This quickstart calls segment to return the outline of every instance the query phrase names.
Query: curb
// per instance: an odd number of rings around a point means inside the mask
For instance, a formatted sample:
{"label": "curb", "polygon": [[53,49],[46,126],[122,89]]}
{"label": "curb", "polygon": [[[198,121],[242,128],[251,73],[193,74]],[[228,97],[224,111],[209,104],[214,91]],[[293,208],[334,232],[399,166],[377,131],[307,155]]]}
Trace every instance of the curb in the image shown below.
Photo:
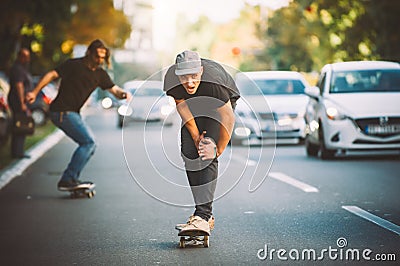
{"label": "curb", "polygon": [[57,129],[54,132],[38,143],[25,152],[31,156],[30,158],[21,159],[12,164],[4,170],[0,172],[0,190],[10,182],[16,177],[21,175],[28,167],[36,161],[46,152],[59,142],[65,135],[61,130]]}

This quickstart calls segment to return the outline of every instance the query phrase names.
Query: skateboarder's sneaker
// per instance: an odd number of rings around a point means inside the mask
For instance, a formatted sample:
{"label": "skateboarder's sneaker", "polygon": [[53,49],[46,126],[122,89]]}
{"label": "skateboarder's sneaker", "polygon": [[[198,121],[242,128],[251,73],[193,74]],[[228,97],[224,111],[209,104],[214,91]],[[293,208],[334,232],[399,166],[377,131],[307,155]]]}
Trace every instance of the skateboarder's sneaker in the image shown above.
{"label": "skateboarder's sneaker", "polygon": [[[189,225],[194,218],[195,217],[193,213],[189,218],[187,222],[187,223],[182,224],[178,224],[174,227],[176,228],[174,229],[181,230],[185,227]],[[208,221],[209,222],[210,230],[213,230],[214,228],[215,220],[214,216],[211,216]]]}
{"label": "skateboarder's sneaker", "polygon": [[83,188],[92,186],[93,184],[92,182],[86,181],[72,180],[66,181],[63,180],[59,181],[57,186],[59,191],[68,191],[73,190],[79,188]]}
{"label": "skateboarder's sneaker", "polygon": [[190,221],[188,221],[189,223],[180,230],[182,234],[183,233],[186,231],[201,231],[206,232],[209,236],[210,232],[210,226],[209,222],[198,216],[194,216]]}
{"label": "skateboarder's sneaker", "polygon": [[210,228],[210,230],[213,230],[214,228],[215,220],[214,216],[211,216],[208,221]]}
{"label": "skateboarder's sneaker", "polygon": [[175,229],[177,230],[181,230],[185,227],[190,224],[194,217],[193,213],[189,218],[187,222],[182,224],[176,224]]}

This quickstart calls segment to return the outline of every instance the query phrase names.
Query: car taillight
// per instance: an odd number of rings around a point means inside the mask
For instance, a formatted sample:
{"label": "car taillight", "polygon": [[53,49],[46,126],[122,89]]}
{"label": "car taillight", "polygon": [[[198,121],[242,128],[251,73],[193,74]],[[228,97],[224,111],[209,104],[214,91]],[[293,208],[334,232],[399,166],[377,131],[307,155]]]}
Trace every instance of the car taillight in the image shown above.
{"label": "car taillight", "polygon": [[52,101],[53,100],[45,95],[43,95],[43,100],[48,106]]}
{"label": "car taillight", "polygon": [[7,109],[8,107],[7,103],[4,97],[0,97],[0,108]]}

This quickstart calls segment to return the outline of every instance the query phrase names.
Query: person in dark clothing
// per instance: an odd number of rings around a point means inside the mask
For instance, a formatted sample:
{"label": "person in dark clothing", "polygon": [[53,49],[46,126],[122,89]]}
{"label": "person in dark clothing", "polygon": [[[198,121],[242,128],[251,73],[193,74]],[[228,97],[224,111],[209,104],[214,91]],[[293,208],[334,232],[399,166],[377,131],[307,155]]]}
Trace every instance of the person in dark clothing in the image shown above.
{"label": "person in dark clothing", "polygon": [[107,72],[101,66],[105,63],[109,63],[110,52],[101,40],[94,40],[88,47],[85,56],[80,58],[69,59],[43,76],[33,91],[27,94],[26,98],[29,103],[34,102],[35,98],[42,88],[55,79],[61,78],[61,81],[58,94],[50,106],[50,117],[53,123],[65,133],[69,137],[79,145],[72,157],[58,184],[58,189],[64,191],[79,186],[93,183],[88,181],[84,182],[79,179],[81,172],[88,161],[95,151],[96,145],[92,132],[80,115],[80,110],[92,92],[98,87],[104,90],[107,90],[120,99],[127,98],[131,98],[129,92],[126,92],[114,84]]}
{"label": "person in dark clothing", "polygon": [[209,221],[212,216],[212,207],[218,174],[218,157],[222,154],[230,140],[235,120],[233,110],[240,95],[233,79],[219,63],[206,59],[201,59],[197,52],[191,51],[185,51],[177,55],[175,64],[166,71],[164,82],[164,91],[175,99],[177,110],[182,120],[181,135],[181,153],[184,161],[186,172],[195,203],[195,211],[186,224],[176,226],[179,230],[199,229],[209,233],[213,226]]}
{"label": "person in dark clothing", "polygon": [[[26,113],[29,111],[24,98],[25,94],[33,89],[33,80],[31,75],[28,69],[30,61],[30,52],[27,48],[22,48],[18,53],[17,59],[13,65],[10,72],[10,91],[8,96],[8,100],[14,119],[17,113]],[[26,136],[21,134],[12,133],[11,142],[11,156],[14,158],[29,158],[30,156],[24,153],[24,147]]]}

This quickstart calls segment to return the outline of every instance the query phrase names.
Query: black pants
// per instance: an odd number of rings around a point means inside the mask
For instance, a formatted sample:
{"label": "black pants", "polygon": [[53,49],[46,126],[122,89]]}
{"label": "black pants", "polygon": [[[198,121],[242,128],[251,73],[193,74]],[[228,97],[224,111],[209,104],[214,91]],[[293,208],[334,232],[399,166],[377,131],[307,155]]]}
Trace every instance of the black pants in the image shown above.
{"label": "black pants", "polygon": [[[218,159],[202,161],[199,156],[193,140],[189,132],[185,126],[182,126],[181,131],[181,154],[185,164],[185,167],[188,179],[192,192],[196,207],[194,215],[199,216],[207,221],[212,214],[212,204],[216,187],[218,172]],[[200,132],[206,131],[206,137],[212,137],[217,143],[219,136],[220,124],[215,120],[211,118],[202,118],[196,118],[196,123]]]}
{"label": "black pants", "polygon": [[[24,150],[26,135],[16,134],[12,132],[11,139],[11,146],[10,144],[11,152],[11,156],[14,157],[18,158],[24,156]],[[13,118],[13,125],[15,125],[15,114],[19,113],[23,113],[19,99],[14,99],[13,97],[9,97],[8,100],[10,108],[12,113]]]}
{"label": "black pants", "polygon": [[24,156],[24,150],[26,135],[17,135],[13,133],[12,132],[11,141],[11,156],[15,158],[19,158]]}

